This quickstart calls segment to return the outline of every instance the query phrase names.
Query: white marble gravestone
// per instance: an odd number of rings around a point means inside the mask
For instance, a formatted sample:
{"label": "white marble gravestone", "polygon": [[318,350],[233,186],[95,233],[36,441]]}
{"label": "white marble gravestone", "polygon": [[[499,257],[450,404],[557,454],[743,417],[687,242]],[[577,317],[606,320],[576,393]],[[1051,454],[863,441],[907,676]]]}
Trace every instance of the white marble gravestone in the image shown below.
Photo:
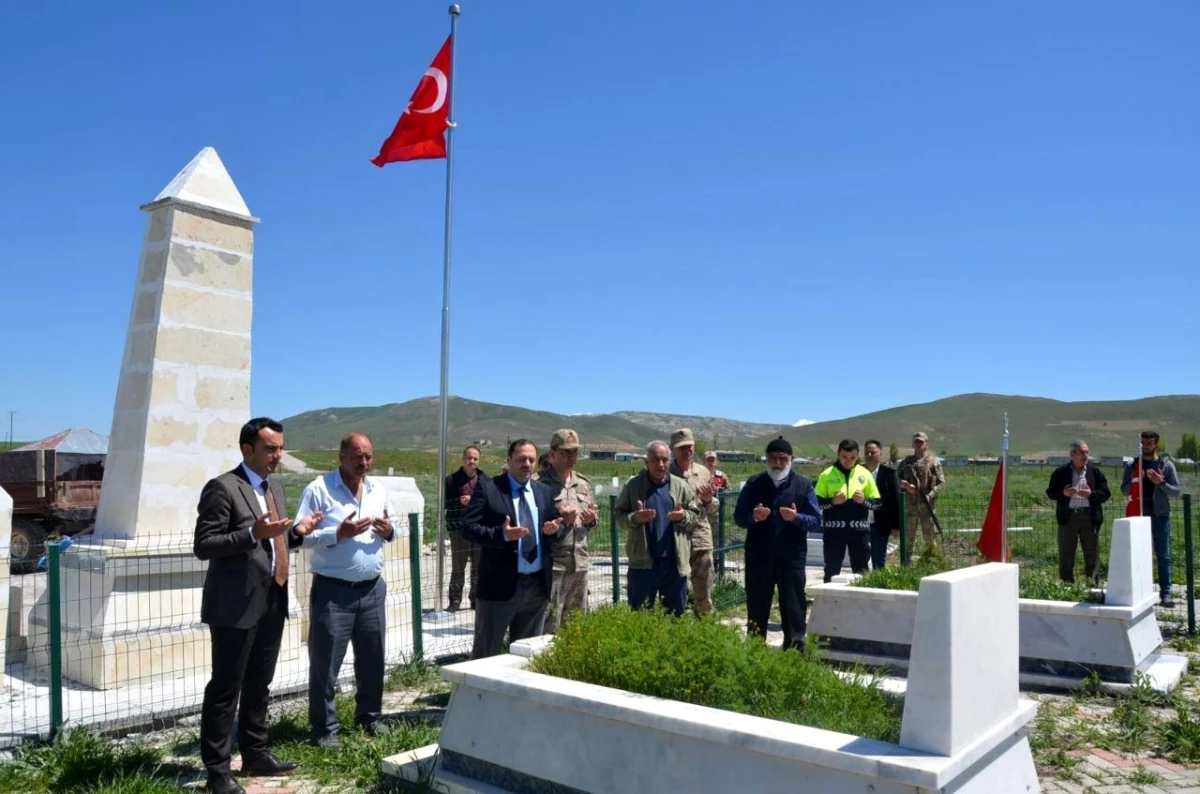
{"label": "white marble gravestone", "polygon": [[[102,689],[207,674],[210,654],[207,630],[198,622],[205,565],[194,556],[192,542],[199,494],[206,481],[241,462],[237,434],[249,417],[253,228],[256,222],[214,149],[205,147],[143,210],[149,214],[137,275],[119,381],[96,530],[62,558],[63,674],[68,680]],[[280,655],[281,665],[299,654],[299,621],[289,621]]]}

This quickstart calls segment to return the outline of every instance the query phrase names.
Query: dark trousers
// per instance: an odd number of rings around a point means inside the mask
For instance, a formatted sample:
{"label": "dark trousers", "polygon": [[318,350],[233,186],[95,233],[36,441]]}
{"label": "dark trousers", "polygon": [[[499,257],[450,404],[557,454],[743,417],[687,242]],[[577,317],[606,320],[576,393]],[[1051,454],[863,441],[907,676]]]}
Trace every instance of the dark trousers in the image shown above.
{"label": "dark trousers", "polygon": [[456,608],[461,604],[466,578],[466,569],[469,562],[471,571],[470,580],[469,601],[473,606],[476,600],[475,589],[477,585],[481,547],[463,537],[461,531],[449,531],[449,536],[451,547],[451,571],[448,589],[448,606]]}
{"label": "dark trousers", "polygon": [[687,594],[687,578],[679,575],[676,559],[673,555],[668,557],[655,559],[651,569],[628,569],[627,597],[629,605],[634,609],[653,608],[660,596],[665,608],[676,616],[682,615],[686,608]]}
{"label": "dark trousers", "polygon": [[890,534],[882,534],[870,532],[870,545],[872,568],[874,570],[879,570],[885,567]]}
{"label": "dark trousers", "polygon": [[831,528],[823,530],[824,561],[824,582],[829,583],[833,576],[840,574],[845,556],[848,548],[852,571],[856,573],[866,573],[870,554],[870,550],[867,531],[839,528]]}
{"label": "dark trousers", "polygon": [[232,729],[235,711],[238,715],[238,746],[244,762],[256,759],[268,751],[267,715],[270,684],[274,675],[286,615],[282,588],[272,583],[268,595],[266,612],[256,625],[244,629],[209,625],[212,653],[212,676],[204,691],[200,729],[200,748],[202,761],[209,774],[229,774],[232,745]]}
{"label": "dark trousers", "polygon": [[1095,583],[1099,582],[1099,528],[1093,525],[1089,509],[1084,508],[1081,512],[1073,512],[1069,514],[1067,524],[1059,524],[1058,533],[1059,570],[1060,579],[1065,582],[1075,582],[1074,574],[1077,543],[1082,546],[1084,558],[1084,569],[1085,577]]}
{"label": "dark trousers", "polygon": [[542,572],[518,576],[516,591],[508,601],[495,601],[479,598],[476,603],[473,650],[471,658],[476,659],[499,655],[503,650],[504,637],[507,630],[510,642],[542,635],[545,621],[549,598]]}
{"label": "dark trousers", "polygon": [[784,648],[803,648],[806,629],[805,560],[789,561],[757,561],[746,559],[745,587],[747,600],[748,635],[766,638],[772,600],[778,589],[782,627],[784,636]]}
{"label": "dark trousers", "polygon": [[313,736],[318,739],[338,732],[339,726],[334,704],[335,686],[348,645],[353,647],[356,690],[356,724],[369,726],[381,718],[385,666],[384,647],[386,632],[386,585],[381,577],[366,583],[353,583],[314,574],[311,589],[311,618],[308,645],[310,663],[309,680],[309,718]]}

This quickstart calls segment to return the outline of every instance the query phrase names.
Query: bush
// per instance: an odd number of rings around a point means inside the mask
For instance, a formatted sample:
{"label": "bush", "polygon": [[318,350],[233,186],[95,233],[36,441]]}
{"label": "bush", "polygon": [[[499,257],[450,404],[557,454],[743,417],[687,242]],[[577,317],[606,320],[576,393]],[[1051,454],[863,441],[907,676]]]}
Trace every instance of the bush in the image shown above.
{"label": "bush", "polygon": [[[1022,568],[1019,571],[1019,598],[1085,603],[1102,600],[1097,594],[1093,594],[1086,583],[1065,583],[1049,572]],[[911,566],[891,566],[868,572],[854,582],[854,586],[881,589],[918,591],[921,578],[944,572],[949,569],[944,559],[937,563],[924,557]]]}
{"label": "bush", "polygon": [[779,720],[891,742],[899,741],[900,707],[885,696],[869,678],[866,686],[847,682],[812,658],[814,647],[807,654],[770,648],[759,638],[745,638],[737,628],[722,624],[710,616],[674,618],[661,610],[632,611],[626,605],[615,605],[579,615],[559,629],[552,647],[532,662],[532,671],[632,692]]}

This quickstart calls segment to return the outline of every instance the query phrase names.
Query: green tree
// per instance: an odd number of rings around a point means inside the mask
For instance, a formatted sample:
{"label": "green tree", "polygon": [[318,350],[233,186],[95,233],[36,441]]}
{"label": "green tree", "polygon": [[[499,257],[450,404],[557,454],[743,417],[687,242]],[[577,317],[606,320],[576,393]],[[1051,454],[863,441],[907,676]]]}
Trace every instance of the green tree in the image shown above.
{"label": "green tree", "polygon": [[1182,436],[1181,443],[1175,455],[1180,458],[1188,458],[1194,460],[1200,459],[1200,444],[1195,433],[1189,433],[1185,432]]}
{"label": "green tree", "polygon": [[700,439],[696,439],[695,444],[695,454],[698,459],[702,461],[707,449],[705,442]]}
{"label": "green tree", "polygon": [[1157,444],[1156,449],[1157,454],[1162,455],[1166,453],[1167,447],[1167,443],[1165,439],[1160,436]]}
{"label": "green tree", "polygon": [[719,433],[714,433],[712,440],[712,449],[715,451],[720,449],[719,437]]}
{"label": "green tree", "polygon": [[889,462],[894,463],[898,462],[901,457],[898,445],[894,442],[889,444],[888,452],[889,458]]}

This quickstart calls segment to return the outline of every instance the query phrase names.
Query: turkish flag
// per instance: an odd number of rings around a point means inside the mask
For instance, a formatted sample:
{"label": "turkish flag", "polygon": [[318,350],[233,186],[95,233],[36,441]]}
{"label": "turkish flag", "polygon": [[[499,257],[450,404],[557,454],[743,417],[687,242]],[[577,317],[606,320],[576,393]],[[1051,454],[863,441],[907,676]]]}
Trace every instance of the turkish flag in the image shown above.
{"label": "turkish flag", "polygon": [[1141,481],[1142,471],[1141,458],[1137,457],[1134,462],[1131,477],[1130,491],[1125,513],[1125,517],[1139,517],[1142,515],[1141,508],[1142,504],[1141,493]]}
{"label": "turkish flag", "polygon": [[390,136],[382,144],[379,155],[370,161],[380,167],[388,163],[424,159],[438,159],[446,157],[445,133],[447,128],[451,82],[450,66],[452,39],[448,37],[431,64],[422,77]]}
{"label": "turkish flag", "polygon": [[1003,555],[1004,539],[1003,490],[1004,466],[1003,461],[997,473],[979,541],[976,546],[989,562],[1000,562],[1003,556],[1011,560],[1011,555]]}

